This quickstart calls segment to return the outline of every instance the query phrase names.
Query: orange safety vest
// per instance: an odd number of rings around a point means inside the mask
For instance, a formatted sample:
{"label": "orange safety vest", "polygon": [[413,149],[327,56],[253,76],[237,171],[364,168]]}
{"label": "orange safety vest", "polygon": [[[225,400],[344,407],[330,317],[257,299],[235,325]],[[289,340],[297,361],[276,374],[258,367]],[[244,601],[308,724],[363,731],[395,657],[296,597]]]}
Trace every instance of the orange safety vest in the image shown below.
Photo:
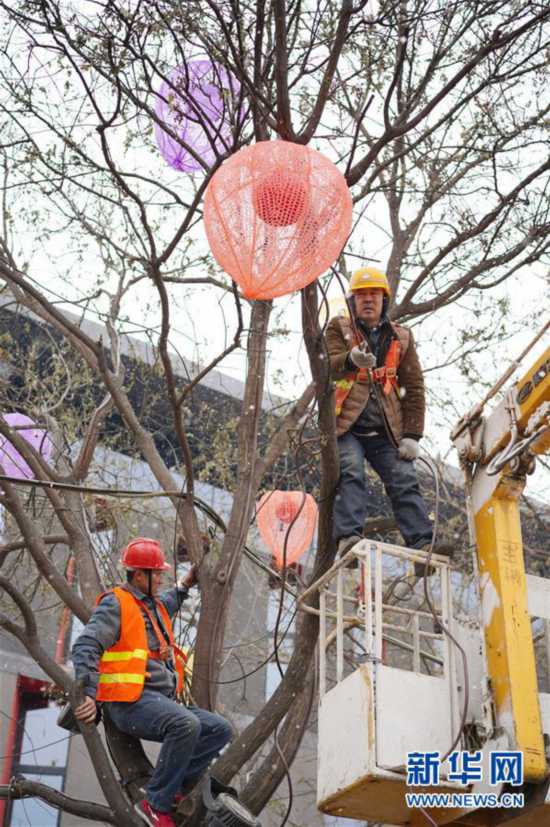
{"label": "orange safety vest", "polygon": [[[132,702],[138,700],[142,693],[146,675],[146,663],[148,658],[159,659],[174,658],[177,676],[177,696],[182,693],[184,681],[184,666],[186,657],[182,650],[175,645],[171,620],[165,607],[160,601],[156,601],[156,606],[169,639],[168,645],[152,613],[145,604],[123,587],[115,587],[112,591],[120,603],[120,636],[118,641],[102,655],[99,665],[99,679],[96,698],[99,702],[108,701]],[[159,650],[149,650],[148,645],[146,627],[142,608],[150,618],[159,643]],[[96,600],[97,606],[106,593],[103,593]]]}
{"label": "orange safety vest", "polygon": [[[389,395],[390,391],[398,388],[397,377],[397,370],[400,362],[401,346],[398,339],[392,339],[383,366],[369,370],[365,368],[361,368],[353,372],[348,373],[344,378],[335,382],[335,394],[336,416],[340,416],[345,400],[349,394],[355,382],[364,382],[373,381],[382,384],[382,388],[385,395]],[[355,337],[354,346],[360,343],[359,339]]]}

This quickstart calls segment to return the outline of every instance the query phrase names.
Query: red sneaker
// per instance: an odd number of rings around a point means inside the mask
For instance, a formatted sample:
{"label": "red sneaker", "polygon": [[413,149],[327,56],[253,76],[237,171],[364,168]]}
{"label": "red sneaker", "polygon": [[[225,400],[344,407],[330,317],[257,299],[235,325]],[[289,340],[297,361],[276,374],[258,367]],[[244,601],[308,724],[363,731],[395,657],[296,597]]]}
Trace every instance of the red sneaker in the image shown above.
{"label": "red sneaker", "polygon": [[175,822],[171,815],[168,813],[158,811],[154,808],[144,799],[133,807],[139,815],[143,822],[151,827],[176,827]]}

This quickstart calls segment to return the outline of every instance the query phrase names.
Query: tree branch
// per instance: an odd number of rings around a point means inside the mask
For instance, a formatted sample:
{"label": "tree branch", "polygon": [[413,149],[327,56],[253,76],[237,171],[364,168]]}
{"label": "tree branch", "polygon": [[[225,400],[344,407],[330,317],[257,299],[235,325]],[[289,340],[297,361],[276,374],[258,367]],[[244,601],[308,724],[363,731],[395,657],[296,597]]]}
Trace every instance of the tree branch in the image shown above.
{"label": "tree branch", "polygon": [[345,43],[350,21],[354,11],[352,0],[342,0],[338,23],[324,75],[321,84],[310,118],[297,138],[297,143],[308,144],[316,132],[331,92],[332,85],[342,51]]}
{"label": "tree branch", "polygon": [[295,139],[292,124],[288,83],[288,57],[287,34],[287,16],[285,0],[273,0],[273,10],[275,25],[275,68],[277,111],[277,131],[282,139],[291,141]]}
{"label": "tree branch", "polygon": [[44,784],[21,777],[16,777],[7,785],[0,785],[0,799],[7,800],[16,800],[28,798],[38,798],[62,811],[75,816],[100,822],[105,822],[117,825],[117,819],[113,811],[108,807],[92,802],[72,798],[61,792]]}
{"label": "tree branch", "polygon": [[[7,555],[15,551],[20,551],[27,548],[27,544],[25,540],[22,540],[0,545],[0,568],[3,563]],[[63,534],[52,534],[50,535],[45,535],[40,538],[45,545],[53,545],[60,544],[69,545],[69,538]]]}
{"label": "tree branch", "polygon": [[409,132],[426,119],[429,114],[456,88],[459,83],[470,75],[476,67],[490,55],[516,40],[524,34],[550,17],[550,11],[545,10],[521,26],[505,35],[499,32],[494,34],[491,39],[480,47],[475,55],[466,63],[455,74],[430,100],[417,114],[408,121],[400,125],[393,123],[374,144],[366,156],[351,169],[347,178],[350,187],[359,181],[383,148],[394,138]]}
{"label": "tree branch", "polygon": [[23,536],[26,545],[40,572],[63,601],[82,622],[86,623],[90,615],[89,609],[77,593],[73,591],[63,576],[53,564],[47,554],[41,533],[32,519],[27,513],[18,496],[12,484],[2,480],[1,485],[6,494],[7,505],[12,513]]}

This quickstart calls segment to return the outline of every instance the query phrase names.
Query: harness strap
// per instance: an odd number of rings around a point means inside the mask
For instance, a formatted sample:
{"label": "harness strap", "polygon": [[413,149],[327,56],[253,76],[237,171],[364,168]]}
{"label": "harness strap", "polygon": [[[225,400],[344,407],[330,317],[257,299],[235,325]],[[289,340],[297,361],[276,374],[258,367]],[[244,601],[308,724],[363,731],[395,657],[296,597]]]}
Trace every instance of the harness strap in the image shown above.
{"label": "harness strap", "polygon": [[169,660],[172,654],[173,642],[172,637],[169,631],[166,632],[170,641],[168,643],[166,636],[161,630],[154,614],[144,602],[132,595],[140,607],[145,613],[149,619],[158,641],[159,645],[159,650],[149,650],[149,657],[156,659],[165,661]]}
{"label": "harness strap", "polygon": [[384,383],[388,380],[392,381],[396,379],[397,375],[397,371],[395,367],[380,366],[382,367],[373,368],[372,372],[373,380],[377,382]]}

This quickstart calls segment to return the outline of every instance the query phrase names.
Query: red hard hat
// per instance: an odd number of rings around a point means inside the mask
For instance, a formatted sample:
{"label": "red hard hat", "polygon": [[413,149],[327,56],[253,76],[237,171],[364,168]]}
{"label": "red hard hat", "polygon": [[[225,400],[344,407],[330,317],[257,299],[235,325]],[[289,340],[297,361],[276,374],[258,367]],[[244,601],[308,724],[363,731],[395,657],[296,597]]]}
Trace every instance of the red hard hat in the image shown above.
{"label": "red hard hat", "polygon": [[126,569],[170,570],[171,566],[167,563],[163,552],[159,542],[155,540],[147,538],[139,537],[129,542],[122,552],[121,565]]}

